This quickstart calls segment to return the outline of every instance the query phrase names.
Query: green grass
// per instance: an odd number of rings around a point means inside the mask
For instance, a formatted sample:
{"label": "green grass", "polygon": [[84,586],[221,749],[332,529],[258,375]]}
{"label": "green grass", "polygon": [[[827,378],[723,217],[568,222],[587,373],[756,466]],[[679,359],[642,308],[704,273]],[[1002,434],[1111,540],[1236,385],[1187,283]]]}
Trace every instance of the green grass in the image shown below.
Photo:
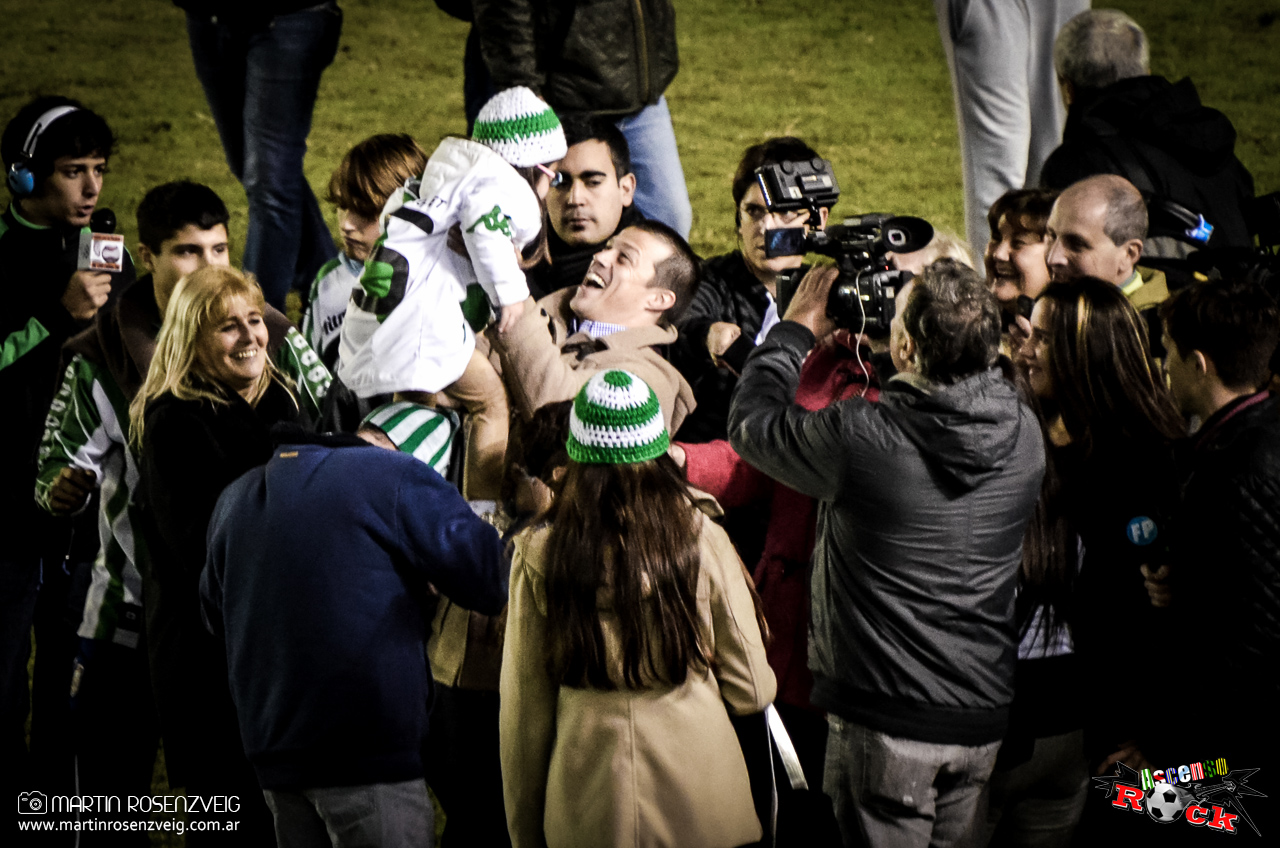
{"label": "green grass", "polygon": [[[799,134],[833,161],[844,193],[837,214],[884,210],[923,216],[958,233],[963,223],[959,156],[949,79],[929,0],[813,0],[805,5],[776,0],[678,0],[681,71],[668,93],[694,212],[693,247],[705,255],[723,252],[735,244],[730,179],[743,148],[774,134]],[[232,240],[242,240],[246,222],[245,196],[228,169],[189,55],[182,12],[165,0],[0,0],[0,14],[6,22],[6,49],[0,52],[0,121],[5,122],[36,94],[59,93],[79,98],[107,117],[120,138],[101,202],[115,210],[131,246],[135,240],[134,213],[147,188],[183,176],[207,183],[222,195],[232,210]],[[340,53],[323,78],[306,165],[308,179],[321,197],[332,169],[351,145],[375,132],[409,132],[430,150],[444,134],[464,132],[461,67],[467,25],[442,14],[430,0],[341,0],[346,18]],[[1122,0],[1113,3],[1143,23],[1152,41],[1152,71],[1174,78],[1192,76],[1205,102],[1227,113],[1238,129],[1237,155],[1253,172],[1259,194],[1280,189],[1280,22],[1280,0]]]}
{"label": "green grass", "polygon": [[[727,250],[734,240],[729,182],[742,148],[775,133],[798,133],[833,161],[844,192],[838,214],[875,210],[918,214],[957,232],[963,227],[958,149],[949,82],[931,3],[926,0],[815,0],[802,6],[777,0],[681,0],[677,5],[682,70],[668,93],[695,215],[691,242],[704,255]],[[242,239],[246,219],[244,195],[226,167],[213,123],[192,67],[181,11],[165,0],[43,0],[37,3],[0,0],[0,11],[13,25],[7,50],[0,54],[0,121],[37,93],[61,92],[80,98],[108,117],[121,138],[102,201],[114,208],[131,243],[135,208],[147,187],[185,176],[208,183],[224,196],[232,210],[232,239]],[[462,132],[461,56],[467,25],[443,14],[428,0],[342,0],[346,19],[340,54],[323,78],[305,170],[320,194],[331,171],[348,147],[373,132],[409,131],[429,149],[445,133]],[[1225,111],[1239,130],[1238,155],[1254,173],[1259,193],[1280,189],[1280,29],[1280,0],[1128,0],[1114,3],[1143,22],[1151,38],[1153,71],[1175,78],[1192,75],[1206,103]]]}

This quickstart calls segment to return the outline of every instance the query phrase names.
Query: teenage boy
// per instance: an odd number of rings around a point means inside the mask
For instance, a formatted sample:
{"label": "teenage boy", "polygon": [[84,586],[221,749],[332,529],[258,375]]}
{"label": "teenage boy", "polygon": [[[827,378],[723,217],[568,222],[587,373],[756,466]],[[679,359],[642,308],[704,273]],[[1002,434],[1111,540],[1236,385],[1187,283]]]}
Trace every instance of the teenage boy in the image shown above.
{"label": "teenage boy", "polygon": [[1266,390],[1280,333],[1280,309],[1260,286],[1223,283],[1196,283],[1176,293],[1161,309],[1167,370],[1172,395],[1183,414],[1200,418],[1202,427],[1181,446],[1182,500],[1168,547],[1173,608],[1186,628],[1212,628],[1212,638],[1191,640],[1183,667],[1200,669],[1229,686],[1230,699],[1191,706],[1188,717],[1187,753],[1212,748],[1240,767],[1263,766],[1261,777],[1273,787],[1279,785],[1265,767],[1280,750],[1269,730],[1280,707],[1280,676],[1275,659],[1280,652],[1280,398]]}
{"label": "teenage boy", "polygon": [[[129,405],[147,375],[165,308],[182,277],[207,265],[229,265],[228,212],[222,200],[208,187],[187,181],[160,185],[145,196],[138,209],[139,258],[149,272],[108,308],[99,311],[91,328],[69,340],[64,351],[68,364],[41,443],[35,499],[53,516],[82,510],[95,487],[101,487],[99,533],[101,543],[79,630],[80,646],[72,688],[81,792],[100,794],[146,794],[155,753],[156,723],[150,691],[141,603],[143,580],[149,572],[146,539],[139,536],[139,518],[132,494],[139,481],[138,458],[129,447]],[[268,307],[269,350],[294,389],[303,410],[315,421],[330,377],[300,333],[281,315]]]}
{"label": "teenage boy", "polygon": [[410,136],[402,134],[379,134],[358,143],[344,157],[330,179],[327,200],[336,206],[342,245],[339,255],[322,266],[312,285],[303,322],[303,332],[312,348],[317,351],[331,372],[336,372],[341,329],[353,288],[357,286],[365,262],[372,253],[381,234],[379,217],[387,198],[410,179],[421,178],[429,156]]}
{"label": "teenage boy", "polygon": [[[5,409],[0,418],[0,510],[8,529],[0,543],[0,720],[5,738],[1,756],[15,767],[5,770],[17,781],[26,764],[27,665],[33,619],[41,647],[36,668],[31,737],[33,751],[60,740],[70,662],[59,647],[68,640],[61,618],[69,581],[61,565],[68,546],[67,522],[55,522],[41,513],[32,500],[37,448],[57,382],[60,348],[65,340],[87,324],[112,295],[133,281],[133,267],[126,253],[118,274],[76,269],[81,237],[96,207],[115,137],[103,117],[65,97],[40,97],[24,106],[2,131],[0,149],[12,202],[0,218],[0,285],[4,292],[4,310],[0,314],[0,393]],[[54,757],[41,755],[42,764],[51,765]]]}

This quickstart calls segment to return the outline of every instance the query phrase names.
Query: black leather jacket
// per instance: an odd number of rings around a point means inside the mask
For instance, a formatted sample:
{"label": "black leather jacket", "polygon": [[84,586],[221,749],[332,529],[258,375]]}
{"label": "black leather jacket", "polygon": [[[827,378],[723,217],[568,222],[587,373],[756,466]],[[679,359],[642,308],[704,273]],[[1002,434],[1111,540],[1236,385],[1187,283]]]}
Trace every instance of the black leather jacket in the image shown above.
{"label": "black leather jacket", "polygon": [[627,115],[657,102],[678,71],[674,8],[669,0],[597,0],[589,3],[576,0],[474,0],[473,13],[483,56],[498,91],[521,84],[539,92],[556,111]]}

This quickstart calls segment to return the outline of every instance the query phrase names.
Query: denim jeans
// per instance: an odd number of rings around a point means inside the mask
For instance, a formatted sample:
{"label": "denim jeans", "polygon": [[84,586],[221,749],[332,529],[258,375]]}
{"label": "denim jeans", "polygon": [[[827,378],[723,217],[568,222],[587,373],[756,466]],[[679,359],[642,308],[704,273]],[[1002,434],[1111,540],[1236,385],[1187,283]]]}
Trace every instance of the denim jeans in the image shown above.
{"label": "denim jeans", "polygon": [[1070,843],[1085,806],[1090,780],[1083,749],[1084,731],[1077,731],[1036,739],[1031,758],[1011,769],[995,771],[991,777],[984,830],[989,839],[981,840],[993,846],[1022,846],[1026,848],[1066,848]]}
{"label": "denim jeans", "polygon": [[822,789],[832,799],[843,842],[846,846],[882,846],[893,848],[968,846],[974,841],[980,796],[993,770],[1001,742],[977,746],[937,744],[896,737],[829,715],[830,727]]}
{"label": "denim jeans", "polygon": [[279,848],[379,848],[383,846],[414,846],[418,848],[433,848],[435,836],[433,808],[424,779],[396,783],[310,789],[294,791],[264,790],[266,802],[275,818],[276,836]]}
{"label": "denim jeans", "polygon": [[249,225],[244,247],[244,268],[257,276],[270,303],[282,309],[289,288],[308,286],[321,265],[337,254],[332,236],[302,169],[320,77],[335,56],[342,25],[342,13],[333,2],[255,22],[204,18],[188,14],[187,27],[195,68],[207,98],[230,169],[245,188],[249,206]]}
{"label": "denim jeans", "polygon": [[618,121],[617,126],[627,140],[631,155],[632,169],[636,176],[635,205],[646,218],[658,220],[670,226],[687,239],[692,225],[692,211],[667,102],[664,95],[657,103]]}

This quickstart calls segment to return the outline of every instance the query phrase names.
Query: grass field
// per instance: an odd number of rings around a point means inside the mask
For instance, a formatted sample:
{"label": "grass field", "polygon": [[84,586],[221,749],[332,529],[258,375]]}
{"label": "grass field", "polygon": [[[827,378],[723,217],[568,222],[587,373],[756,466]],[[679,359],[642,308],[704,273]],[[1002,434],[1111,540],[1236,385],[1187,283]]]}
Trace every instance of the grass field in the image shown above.
{"label": "grass field", "polygon": [[[845,193],[836,212],[885,211],[918,214],[955,231],[963,228],[959,157],[948,75],[930,0],[814,0],[804,5],[773,0],[677,0],[681,71],[668,93],[695,215],[691,242],[705,256],[731,248],[734,239],[729,182],[742,148],[772,134],[801,135],[833,161]],[[81,99],[105,115],[121,137],[101,203],[114,208],[132,245],[135,206],[149,186],[184,176],[208,183],[222,194],[233,211],[233,241],[244,237],[245,198],[227,168],[190,58],[181,11],[165,0],[0,0],[9,35],[0,59],[0,120],[7,121],[26,100],[39,93],[64,93]],[[467,25],[441,13],[430,0],[341,0],[346,17],[340,54],[323,78],[305,170],[320,195],[332,169],[350,146],[373,132],[409,131],[430,150],[444,133],[462,132],[461,57]],[[1280,188],[1280,0],[1126,0],[1114,3],[1144,24],[1151,38],[1153,71],[1174,78],[1191,75],[1205,102],[1223,110],[1239,129],[1238,155],[1254,173],[1259,194]]]}
{"label": "grass field", "polygon": [[[676,0],[682,67],[668,94],[694,211],[693,246],[704,256],[730,249],[734,241],[730,179],[743,148],[773,134],[800,134],[833,161],[844,192],[837,214],[884,210],[919,215],[959,233],[963,227],[960,167],[949,79],[930,0],[812,0],[805,4],[766,0]],[[0,52],[0,121],[7,122],[22,104],[39,93],[60,93],[79,98],[106,116],[120,137],[101,202],[115,210],[131,246],[135,242],[134,212],[147,188],[182,176],[207,183],[221,193],[232,209],[232,240],[242,240],[246,221],[244,194],[225,165],[214,125],[193,69],[181,11],[165,0],[0,0],[7,49]],[[461,68],[466,25],[441,13],[430,0],[340,0],[346,16],[340,53],[323,78],[306,166],[309,179],[321,197],[329,175],[349,146],[374,132],[409,132],[430,150],[443,134],[464,132]],[[1258,194],[1280,189],[1280,0],[1124,0],[1114,3],[1144,24],[1152,41],[1152,71],[1174,79],[1191,75],[1205,102],[1226,112],[1238,130],[1237,154],[1254,173]]]}

